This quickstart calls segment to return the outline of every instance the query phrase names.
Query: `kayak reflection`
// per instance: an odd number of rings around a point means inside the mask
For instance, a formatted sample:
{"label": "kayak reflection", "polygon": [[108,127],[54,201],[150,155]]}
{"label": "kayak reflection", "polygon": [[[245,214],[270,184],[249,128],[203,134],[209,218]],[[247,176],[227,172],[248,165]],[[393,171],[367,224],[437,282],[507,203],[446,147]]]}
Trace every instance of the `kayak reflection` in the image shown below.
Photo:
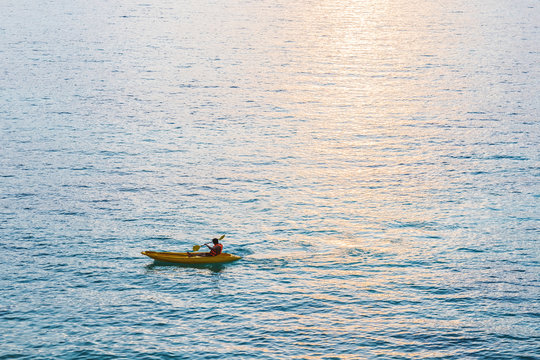
{"label": "kayak reflection", "polygon": [[207,269],[213,272],[218,273],[222,271],[225,267],[225,264],[221,263],[207,264],[183,264],[164,262],[156,260],[154,262],[145,266],[145,268],[149,271],[155,270],[161,267],[173,267],[190,268],[203,269]]}

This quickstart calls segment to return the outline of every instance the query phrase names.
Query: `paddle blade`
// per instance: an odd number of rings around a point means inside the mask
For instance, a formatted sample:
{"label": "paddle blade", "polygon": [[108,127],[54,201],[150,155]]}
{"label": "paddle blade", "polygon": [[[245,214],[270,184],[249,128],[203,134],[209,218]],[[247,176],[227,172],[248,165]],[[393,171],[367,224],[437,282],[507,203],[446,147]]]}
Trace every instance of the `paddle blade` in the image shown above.
{"label": "paddle blade", "polygon": [[193,247],[193,251],[198,251],[200,249],[200,245],[194,245]]}
{"label": "paddle blade", "polygon": [[218,239],[218,240],[222,240],[225,236],[225,234],[223,235],[219,238]]}

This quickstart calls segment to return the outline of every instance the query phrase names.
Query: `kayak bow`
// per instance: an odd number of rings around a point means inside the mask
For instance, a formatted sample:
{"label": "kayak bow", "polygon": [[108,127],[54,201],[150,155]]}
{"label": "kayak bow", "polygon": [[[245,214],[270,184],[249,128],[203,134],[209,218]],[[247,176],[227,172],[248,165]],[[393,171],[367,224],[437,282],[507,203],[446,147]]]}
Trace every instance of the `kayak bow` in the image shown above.
{"label": "kayak bow", "polygon": [[182,252],[162,252],[148,251],[144,251],[140,253],[158,261],[171,263],[184,264],[204,264],[225,263],[235,261],[242,258],[239,256],[226,253],[222,253],[216,256],[196,256],[196,253],[192,253],[192,256],[188,256],[188,253]]}

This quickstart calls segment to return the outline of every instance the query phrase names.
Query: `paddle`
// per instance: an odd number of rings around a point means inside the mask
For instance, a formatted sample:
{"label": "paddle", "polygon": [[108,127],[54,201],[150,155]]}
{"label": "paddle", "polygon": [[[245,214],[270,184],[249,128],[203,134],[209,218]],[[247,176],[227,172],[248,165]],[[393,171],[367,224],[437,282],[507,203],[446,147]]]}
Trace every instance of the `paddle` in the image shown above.
{"label": "paddle", "polygon": [[[193,247],[193,251],[197,251],[201,248],[199,247],[209,244],[210,242],[207,243],[202,245],[195,245]],[[218,237],[218,240],[222,240],[225,236],[226,235],[222,235],[219,239]]]}

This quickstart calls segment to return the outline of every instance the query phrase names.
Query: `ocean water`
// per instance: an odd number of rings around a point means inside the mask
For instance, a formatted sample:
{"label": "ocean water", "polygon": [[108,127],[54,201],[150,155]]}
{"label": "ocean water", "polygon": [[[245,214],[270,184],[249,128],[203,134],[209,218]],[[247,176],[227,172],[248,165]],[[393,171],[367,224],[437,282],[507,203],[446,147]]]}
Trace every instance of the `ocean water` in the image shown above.
{"label": "ocean water", "polygon": [[[539,85],[540,4],[533,0],[408,0],[300,0],[12,1],[0,1],[0,359],[538,359],[540,352]],[[163,266],[140,254],[144,250],[183,251],[225,233],[224,250],[244,257],[234,264],[204,267]]]}

